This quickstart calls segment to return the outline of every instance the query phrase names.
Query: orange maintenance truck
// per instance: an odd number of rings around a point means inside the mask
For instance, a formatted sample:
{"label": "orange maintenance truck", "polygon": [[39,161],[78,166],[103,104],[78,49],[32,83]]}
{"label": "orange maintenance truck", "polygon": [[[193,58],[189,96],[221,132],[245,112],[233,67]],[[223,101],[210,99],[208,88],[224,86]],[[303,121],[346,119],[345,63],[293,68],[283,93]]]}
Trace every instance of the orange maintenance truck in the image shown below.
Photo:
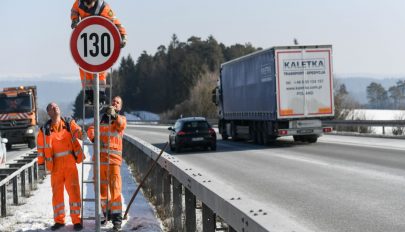
{"label": "orange maintenance truck", "polygon": [[36,86],[21,86],[17,87],[11,87],[0,89],[0,129],[2,137],[8,139],[8,143],[6,145],[8,151],[13,144],[19,144],[23,143],[28,144],[29,148],[34,148],[36,145],[36,136],[38,121],[37,91]]}

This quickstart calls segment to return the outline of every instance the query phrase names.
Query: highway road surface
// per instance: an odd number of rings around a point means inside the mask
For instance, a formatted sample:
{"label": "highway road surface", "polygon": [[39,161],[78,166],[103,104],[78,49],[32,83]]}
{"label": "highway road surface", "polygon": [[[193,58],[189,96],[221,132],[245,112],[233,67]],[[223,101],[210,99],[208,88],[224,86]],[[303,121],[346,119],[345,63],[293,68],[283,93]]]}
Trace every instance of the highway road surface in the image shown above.
{"label": "highway road surface", "polygon": [[[188,163],[201,172],[205,172],[232,186],[239,193],[261,203],[265,210],[283,215],[309,231],[332,232],[338,231],[369,232],[405,232],[405,141],[400,139],[390,139],[355,137],[326,135],[320,138],[316,144],[296,143],[290,138],[279,139],[276,143],[264,146],[257,145],[247,142],[238,142],[218,140],[217,151],[187,150],[179,154],[171,153],[180,160]],[[126,133],[140,138],[160,148],[168,139],[169,132],[165,126],[139,126],[131,125],[127,128]]]}

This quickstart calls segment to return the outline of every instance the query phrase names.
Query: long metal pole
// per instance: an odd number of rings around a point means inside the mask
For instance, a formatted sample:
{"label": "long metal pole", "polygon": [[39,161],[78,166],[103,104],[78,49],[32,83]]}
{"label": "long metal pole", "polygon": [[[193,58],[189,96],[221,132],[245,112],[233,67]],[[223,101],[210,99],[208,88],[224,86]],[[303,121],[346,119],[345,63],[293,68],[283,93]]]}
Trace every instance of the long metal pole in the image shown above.
{"label": "long metal pole", "polygon": [[126,211],[125,211],[123,219],[125,220],[127,219],[127,215],[132,204],[140,189],[143,185],[146,179],[149,175],[155,166],[156,166],[157,162],[163,153],[166,149],[167,145],[168,147],[168,142],[166,142],[164,146],[161,150],[159,154],[155,160],[154,161],[152,165],[147,172],[138,186],[136,190],[132,196],[127,207]]}
{"label": "long metal pole", "polygon": [[94,107],[94,132],[95,130],[94,148],[95,164],[94,169],[95,167],[95,206],[96,232],[100,232],[101,228],[101,217],[102,213],[101,211],[100,190],[100,134],[99,103],[99,76],[96,72],[93,79],[93,91],[94,97],[93,101]]}

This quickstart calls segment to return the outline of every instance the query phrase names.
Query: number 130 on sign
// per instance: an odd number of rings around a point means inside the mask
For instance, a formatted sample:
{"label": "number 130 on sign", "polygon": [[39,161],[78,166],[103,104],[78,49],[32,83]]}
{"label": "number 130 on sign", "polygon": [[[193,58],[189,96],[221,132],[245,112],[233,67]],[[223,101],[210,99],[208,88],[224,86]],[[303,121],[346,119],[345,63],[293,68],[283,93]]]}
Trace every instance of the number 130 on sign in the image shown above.
{"label": "number 130 on sign", "polygon": [[97,16],[93,16],[85,19],[76,27],[72,33],[70,44],[72,56],[77,64],[83,69],[89,72],[95,73],[104,71],[110,68],[115,63],[119,56],[121,39],[118,31],[114,24],[107,19]]}

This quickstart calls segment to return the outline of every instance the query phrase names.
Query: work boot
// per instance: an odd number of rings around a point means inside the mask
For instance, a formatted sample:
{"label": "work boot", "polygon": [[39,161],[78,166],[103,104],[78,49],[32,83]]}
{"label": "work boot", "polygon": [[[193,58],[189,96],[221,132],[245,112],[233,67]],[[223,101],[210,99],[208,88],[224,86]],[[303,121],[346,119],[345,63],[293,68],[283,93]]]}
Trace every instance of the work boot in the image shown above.
{"label": "work boot", "polygon": [[108,221],[107,221],[106,213],[103,212],[104,218],[100,223],[103,227],[104,226],[108,224],[108,222],[109,221],[111,221],[111,215],[109,212],[108,215]]}
{"label": "work boot", "polygon": [[57,230],[65,226],[65,224],[60,223],[56,223],[52,226],[51,227],[50,229],[53,231]]}
{"label": "work boot", "polygon": [[112,214],[111,216],[112,222],[114,226],[113,227],[113,231],[121,231],[122,217],[121,213],[117,214]]}
{"label": "work boot", "polygon": [[76,223],[76,225],[75,223],[73,227],[75,231],[80,231],[84,228],[83,227],[81,223]]}
{"label": "work boot", "polygon": [[90,90],[85,90],[85,104],[93,105],[93,96],[94,98],[93,90],[92,90],[88,89]]}
{"label": "work boot", "polygon": [[113,232],[116,232],[121,231],[121,223],[117,224],[114,224],[113,228],[112,229]]}

